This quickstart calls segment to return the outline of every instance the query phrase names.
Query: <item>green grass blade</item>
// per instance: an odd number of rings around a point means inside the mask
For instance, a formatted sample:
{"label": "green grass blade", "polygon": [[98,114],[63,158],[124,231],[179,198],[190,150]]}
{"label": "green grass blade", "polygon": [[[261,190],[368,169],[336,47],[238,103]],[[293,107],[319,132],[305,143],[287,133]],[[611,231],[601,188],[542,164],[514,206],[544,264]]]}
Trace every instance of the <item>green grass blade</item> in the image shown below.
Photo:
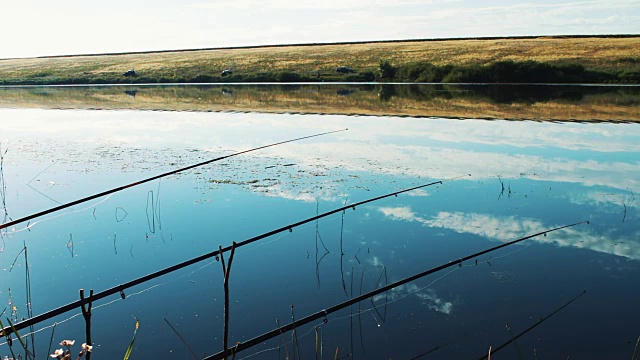
{"label": "green grass blade", "polygon": [[122,360],[128,360],[132,352],[136,336],[139,326],[139,321],[134,315],[134,317],[136,320],[135,328],[134,332],[133,337],[129,346],[124,356],[124,359]]}

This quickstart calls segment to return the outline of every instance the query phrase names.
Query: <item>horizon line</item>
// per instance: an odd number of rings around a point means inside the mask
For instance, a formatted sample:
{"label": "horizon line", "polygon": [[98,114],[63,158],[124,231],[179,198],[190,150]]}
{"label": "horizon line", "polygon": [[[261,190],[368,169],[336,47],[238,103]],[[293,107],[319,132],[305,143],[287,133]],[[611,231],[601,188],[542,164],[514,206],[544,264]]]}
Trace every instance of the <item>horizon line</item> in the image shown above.
{"label": "horizon line", "polygon": [[575,34],[573,35],[536,35],[514,36],[462,37],[434,38],[405,39],[385,40],[371,40],[331,42],[296,43],[274,44],[251,45],[219,47],[198,48],[138,51],[116,52],[81,54],[74,54],[52,55],[20,57],[0,58],[0,61],[9,60],[34,59],[61,58],[84,57],[111,56],[151,54],[177,52],[215,51],[222,50],[235,50],[264,48],[303,47],[320,46],[343,45],[371,44],[384,43],[418,42],[441,41],[472,40],[489,40],[512,39],[563,38],[625,38],[640,37],[640,34]]}

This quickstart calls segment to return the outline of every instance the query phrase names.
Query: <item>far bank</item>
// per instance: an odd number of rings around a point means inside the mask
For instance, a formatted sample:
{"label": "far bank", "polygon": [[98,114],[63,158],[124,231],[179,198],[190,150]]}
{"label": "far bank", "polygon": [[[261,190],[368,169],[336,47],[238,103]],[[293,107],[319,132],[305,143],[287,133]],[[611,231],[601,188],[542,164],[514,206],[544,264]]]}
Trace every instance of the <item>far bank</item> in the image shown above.
{"label": "far bank", "polygon": [[159,83],[289,82],[359,82],[376,81],[385,82],[400,81],[404,82],[535,83],[640,83],[640,35],[604,36],[503,38],[395,41],[370,43],[326,44],[297,45],[116,54],[68,56],[0,60],[0,85],[106,84]]}

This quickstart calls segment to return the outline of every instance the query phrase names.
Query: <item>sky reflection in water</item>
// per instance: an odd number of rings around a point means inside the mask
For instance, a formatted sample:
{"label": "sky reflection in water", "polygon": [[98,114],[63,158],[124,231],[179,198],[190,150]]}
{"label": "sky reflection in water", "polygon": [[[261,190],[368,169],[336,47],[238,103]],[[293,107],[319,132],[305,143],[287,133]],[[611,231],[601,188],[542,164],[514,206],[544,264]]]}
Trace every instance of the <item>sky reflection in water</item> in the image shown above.
{"label": "sky reflection in water", "polygon": [[[246,238],[341,206],[400,189],[467,174],[464,178],[376,202],[346,212],[343,227],[340,214],[312,223],[238,249],[231,274],[231,342],[244,341],[291,320],[291,303],[297,319],[387,283],[521,236],[586,219],[592,223],[558,231],[482,257],[475,262],[434,274],[329,316],[327,325],[319,322],[325,352],[364,358],[411,358],[439,346],[435,358],[475,358],[510,338],[504,324],[508,323],[516,334],[586,289],[588,294],[517,342],[525,356],[591,358],[630,356],[636,337],[640,247],[638,217],[640,166],[640,126],[633,124],[595,124],[261,114],[2,109],[1,114],[7,215],[16,218],[147,176],[233,152],[291,138],[345,128],[345,132],[276,147],[230,159],[144,185],[6,230],[0,255],[0,298],[17,306],[16,318],[26,316],[24,258],[15,256],[27,245],[34,315],[77,299],[78,288],[102,290]],[[128,290],[126,300],[109,298],[94,305],[93,326],[97,357],[110,358],[122,356],[133,334],[134,315],[142,321],[133,355],[155,358],[191,356],[162,318],[171,322],[199,356],[221,350],[223,299],[221,266],[213,259]],[[54,339],[83,338],[84,326],[81,316],[57,325]],[[298,331],[302,357],[315,356],[315,332],[307,325]],[[278,358],[276,339],[242,353],[243,357],[272,347],[254,358]],[[35,340],[39,353],[45,352],[52,329],[44,329]],[[503,356],[517,355],[512,344]],[[8,355],[7,345],[1,346],[0,355]],[[36,325],[37,331],[53,321]]]}

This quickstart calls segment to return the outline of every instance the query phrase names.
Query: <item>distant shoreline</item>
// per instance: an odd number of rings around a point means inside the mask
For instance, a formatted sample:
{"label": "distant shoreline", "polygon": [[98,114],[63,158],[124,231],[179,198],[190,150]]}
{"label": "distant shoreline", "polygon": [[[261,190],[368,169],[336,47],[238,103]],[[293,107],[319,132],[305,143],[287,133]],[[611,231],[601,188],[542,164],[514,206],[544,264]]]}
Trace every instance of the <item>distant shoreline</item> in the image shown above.
{"label": "distant shoreline", "polygon": [[327,43],[265,45],[212,48],[50,56],[27,58],[0,59],[0,85],[69,85],[215,83],[312,83],[321,82],[450,83],[482,83],[635,84],[640,84],[640,35],[623,34],[619,35],[581,35],[421,39]]}

